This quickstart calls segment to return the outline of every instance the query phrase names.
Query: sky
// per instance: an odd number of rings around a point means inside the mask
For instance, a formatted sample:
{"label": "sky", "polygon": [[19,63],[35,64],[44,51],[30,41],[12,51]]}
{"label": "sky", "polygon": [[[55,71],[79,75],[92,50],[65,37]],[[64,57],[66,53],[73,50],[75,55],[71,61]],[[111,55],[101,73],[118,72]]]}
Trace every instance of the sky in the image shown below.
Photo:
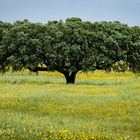
{"label": "sky", "polygon": [[0,20],[6,22],[13,22],[17,20],[19,20],[28,19],[29,21],[47,23],[47,21],[52,20],[64,20],[67,18],[74,17],[78,17],[85,21],[89,21],[93,22],[98,21],[119,21],[123,23],[127,24],[130,26],[140,26],[140,0],[0,0]]}

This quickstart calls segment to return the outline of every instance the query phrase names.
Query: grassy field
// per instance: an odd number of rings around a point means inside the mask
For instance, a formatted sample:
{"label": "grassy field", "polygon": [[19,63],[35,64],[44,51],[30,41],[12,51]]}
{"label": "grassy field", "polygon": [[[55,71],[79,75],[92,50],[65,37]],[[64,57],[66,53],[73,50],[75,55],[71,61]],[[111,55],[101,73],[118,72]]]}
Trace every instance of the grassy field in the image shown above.
{"label": "grassy field", "polygon": [[37,76],[34,74],[26,72],[20,73],[10,73],[0,76],[0,140],[58,140],[56,139],[65,140],[89,140],[140,140],[140,75],[135,75],[131,73],[107,73],[98,71],[94,73],[77,73],[76,82],[74,85],[66,85],[63,75],[55,72],[51,73],[41,73]]}

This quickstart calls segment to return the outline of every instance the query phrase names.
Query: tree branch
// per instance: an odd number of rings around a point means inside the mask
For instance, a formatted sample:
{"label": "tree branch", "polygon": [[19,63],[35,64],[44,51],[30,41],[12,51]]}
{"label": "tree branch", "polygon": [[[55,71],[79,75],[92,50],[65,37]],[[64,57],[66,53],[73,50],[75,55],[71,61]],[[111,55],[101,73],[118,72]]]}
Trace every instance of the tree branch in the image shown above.
{"label": "tree branch", "polygon": [[28,67],[29,70],[33,72],[44,71],[49,71],[47,67],[38,67],[34,68]]}

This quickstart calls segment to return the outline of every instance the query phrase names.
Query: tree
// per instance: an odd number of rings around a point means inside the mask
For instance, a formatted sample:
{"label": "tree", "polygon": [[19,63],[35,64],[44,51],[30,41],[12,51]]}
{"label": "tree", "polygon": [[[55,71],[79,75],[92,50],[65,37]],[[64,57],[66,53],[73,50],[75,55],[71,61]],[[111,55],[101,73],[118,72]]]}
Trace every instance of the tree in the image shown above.
{"label": "tree", "polygon": [[[126,25],[122,24],[119,22],[97,22],[93,23],[89,22],[85,22],[78,18],[68,18],[65,22],[61,21],[50,21],[46,24],[36,23],[32,23],[27,20],[22,21],[18,21],[14,23],[7,29],[2,30],[0,49],[0,55],[1,53],[0,62],[0,72],[6,72],[10,66],[15,72],[24,68],[34,72],[43,71],[57,71],[61,73],[65,76],[67,84],[75,82],[75,78],[78,71],[93,71],[97,69],[102,70],[110,71],[113,65],[118,62],[122,61],[127,64],[128,62],[130,66],[134,68],[132,60],[134,60],[130,54],[130,47],[133,51],[135,50],[139,50],[139,43],[138,39],[134,33],[135,39],[129,34],[133,30]],[[137,61],[136,66],[139,65],[139,58],[136,54],[138,62]],[[137,31],[133,31],[135,33]]]}
{"label": "tree", "polygon": [[132,27],[131,28],[130,36],[132,41],[131,44],[128,49],[127,54],[127,61],[129,65],[130,70],[134,72],[135,73],[136,73],[140,72],[140,27],[136,26]]}
{"label": "tree", "polygon": [[7,35],[10,29],[11,27],[12,29],[12,24],[4,22],[1,21],[0,24],[0,70],[3,74],[5,72],[9,69],[9,65],[8,67],[9,63],[8,64],[7,59],[9,56],[8,48],[7,48],[6,44],[9,44],[9,40],[10,41],[8,37],[7,39]]}

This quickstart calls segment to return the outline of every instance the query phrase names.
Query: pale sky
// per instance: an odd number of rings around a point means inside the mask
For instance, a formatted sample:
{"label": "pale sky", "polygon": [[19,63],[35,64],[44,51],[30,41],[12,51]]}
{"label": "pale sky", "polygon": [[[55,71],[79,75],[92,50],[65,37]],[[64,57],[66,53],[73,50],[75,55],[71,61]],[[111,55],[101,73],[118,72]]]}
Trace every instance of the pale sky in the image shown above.
{"label": "pale sky", "polygon": [[58,20],[62,19],[63,20],[67,18],[74,17],[78,17],[86,21],[92,21],[90,22],[101,21],[119,21],[123,23],[127,24],[131,26],[137,25],[140,26],[140,0],[0,0],[0,19],[1,21],[12,22],[19,20],[28,19],[29,21],[36,22],[41,22],[45,23],[49,20]]}

